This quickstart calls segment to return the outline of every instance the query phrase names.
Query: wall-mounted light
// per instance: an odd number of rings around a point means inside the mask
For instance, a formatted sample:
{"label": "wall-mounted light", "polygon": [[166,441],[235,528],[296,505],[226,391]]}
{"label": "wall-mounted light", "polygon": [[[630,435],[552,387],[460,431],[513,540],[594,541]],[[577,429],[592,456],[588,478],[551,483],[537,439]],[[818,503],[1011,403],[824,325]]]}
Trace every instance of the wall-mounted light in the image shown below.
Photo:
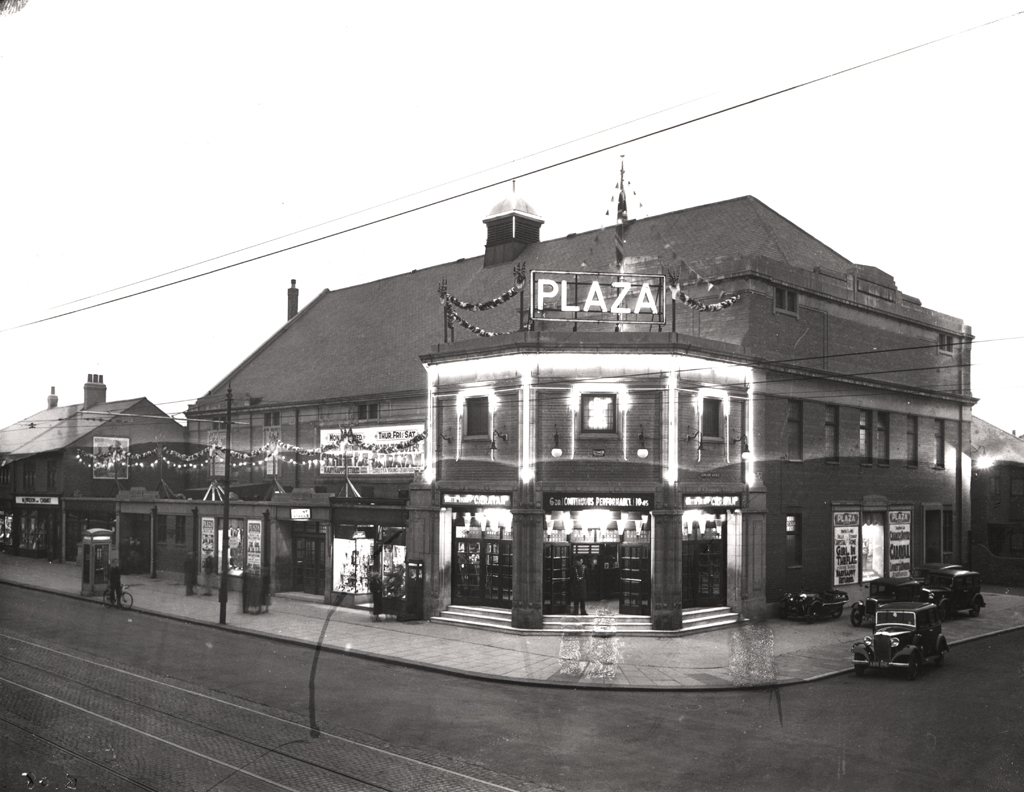
{"label": "wall-mounted light", "polygon": [[752,454],[747,441],[746,435],[742,435],[737,438],[733,439],[733,443],[742,443],[741,450],[741,459],[748,460],[752,458]]}
{"label": "wall-mounted light", "polygon": [[562,456],[562,450],[560,446],[559,437],[557,429],[554,434],[553,445],[551,452],[551,456],[554,458],[558,458]]}
{"label": "wall-mounted light", "polygon": [[703,449],[702,435],[699,429],[692,434],[686,436],[686,442],[689,442],[694,439],[698,439],[698,451]]}
{"label": "wall-mounted light", "polygon": [[497,430],[493,430],[492,434],[492,438],[490,446],[490,450],[492,454],[497,450],[496,441],[495,443],[496,438],[499,438],[506,442],[508,441],[508,434],[506,433],[498,432]]}
{"label": "wall-mounted light", "polygon": [[439,435],[441,439],[443,439],[446,443],[450,444],[452,441],[452,437],[446,435],[443,430],[442,430]]}
{"label": "wall-mounted light", "polygon": [[642,459],[647,459],[649,452],[647,448],[642,424],[641,424],[639,436],[638,437],[639,447],[637,451],[637,456]]}

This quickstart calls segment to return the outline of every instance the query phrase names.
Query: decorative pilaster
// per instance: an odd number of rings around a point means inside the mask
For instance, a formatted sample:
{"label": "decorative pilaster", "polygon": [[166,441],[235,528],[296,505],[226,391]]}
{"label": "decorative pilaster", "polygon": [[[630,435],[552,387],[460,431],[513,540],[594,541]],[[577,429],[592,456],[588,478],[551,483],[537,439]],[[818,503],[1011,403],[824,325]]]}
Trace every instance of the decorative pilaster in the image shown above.
{"label": "decorative pilaster", "polygon": [[511,617],[513,627],[525,629],[541,629],[543,625],[543,543],[545,524],[543,511],[536,499],[533,483],[522,485],[513,508],[513,599]]}

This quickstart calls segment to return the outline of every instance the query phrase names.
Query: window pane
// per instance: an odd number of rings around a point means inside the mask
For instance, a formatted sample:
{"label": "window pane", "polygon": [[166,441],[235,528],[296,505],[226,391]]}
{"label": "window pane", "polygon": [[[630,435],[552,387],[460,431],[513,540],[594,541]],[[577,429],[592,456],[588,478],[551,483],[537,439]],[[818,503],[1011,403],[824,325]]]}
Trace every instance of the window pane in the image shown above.
{"label": "window pane", "polygon": [[582,399],[582,422],[581,431],[586,432],[616,432],[616,398],[614,394],[585,394]]}
{"label": "window pane", "polygon": [[721,437],[721,417],[722,403],[721,399],[713,398],[704,398],[703,403],[702,422],[701,431],[703,436],[715,438]]}
{"label": "window pane", "polygon": [[800,527],[800,515],[786,515],[786,532],[787,566],[797,566],[802,564],[802,537]]}
{"label": "window pane", "polygon": [[787,432],[787,453],[790,460],[802,460],[802,402],[791,400],[788,406],[789,410],[786,430]]}
{"label": "window pane", "polygon": [[935,443],[935,458],[934,463],[937,468],[944,468],[945,454],[944,423],[942,419],[935,419],[934,431]]}
{"label": "window pane", "polygon": [[916,467],[918,463],[918,420],[916,416],[907,416],[907,466]]}
{"label": "window pane", "polygon": [[870,413],[867,411],[860,411],[859,437],[860,447],[860,454],[862,462],[869,462],[872,460],[871,437],[871,426]]}
{"label": "window pane", "polygon": [[486,436],[489,432],[489,401],[487,397],[472,397],[465,400],[465,407],[466,425],[465,432],[467,436]]}
{"label": "window pane", "polygon": [[839,457],[838,438],[838,407],[833,405],[826,406],[825,423],[824,455],[827,460],[837,461]]}
{"label": "window pane", "polygon": [[875,457],[879,463],[888,463],[889,459],[889,417],[888,413],[879,412],[876,417],[876,432]]}

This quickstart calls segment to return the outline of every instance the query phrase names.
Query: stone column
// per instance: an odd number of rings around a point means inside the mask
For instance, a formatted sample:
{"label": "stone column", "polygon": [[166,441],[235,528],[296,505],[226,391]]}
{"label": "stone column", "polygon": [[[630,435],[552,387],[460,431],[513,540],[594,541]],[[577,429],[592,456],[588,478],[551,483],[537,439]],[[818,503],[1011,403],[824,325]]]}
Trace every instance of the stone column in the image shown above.
{"label": "stone column", "polygon": [[435,488],[416,480],[410,487],[408,512],[409,518],[406,534],[406,551],[408,560],[421,560],[424,565],[423,618],[427,619],[442,612],[451,602],[450,536],[444,536],[440,509]]}
{"label": "stone column", "polygon": [[749,489],[742,515],[742,555],[741,584],[737,609],[744,618],[761,621],[767,617],[766,584],[766,493],[764,485],[758,480],[757,484]]}
{"label": "stone column", "polygon": [[677,630],[682,628],[682,556],[681,513],[674,509],[659,509],[654,512],[654,526],[651,539],[652,543],[651,597],[652,625],[655,630]]}
{"label": "stone column", "polygon": [[525,485],[520,488],[516,504],[513,508],[513,600],[511,618],[513,627],[525,629],[541,629],[543,625],[543,542],[545,525],[544,514],[536,500],[533,486]]}

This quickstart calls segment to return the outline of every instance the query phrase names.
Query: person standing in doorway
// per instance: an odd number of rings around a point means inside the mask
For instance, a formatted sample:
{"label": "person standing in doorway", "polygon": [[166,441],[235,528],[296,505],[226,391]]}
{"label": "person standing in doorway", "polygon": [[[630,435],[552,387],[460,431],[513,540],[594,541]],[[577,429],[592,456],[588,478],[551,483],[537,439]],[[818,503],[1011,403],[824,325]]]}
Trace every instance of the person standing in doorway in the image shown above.
{"label": "person standing in doorway", "polygon": [[378,573],[374,572],[370,574],[369,587],[372,598],[372,617],[373,621],[378,621],[382,610],[383,584],[381,579]]}
{"label": "person standing in doorway", "polygon": [[197,582],[197,574],[196,561],[194,553],[189,552],[186,557],[184,564],[184,581],[186,589],[186,595],[191,596],[195,594],[194,588]]}
{"label": "person standing in doorway", "polygon": [[204,581],[205,589],[204,596],[210,596],[213,577],[216,571],[216,561],[214,555],[211,553],[205,556],[203,563]]}
{"label": "person standing in doorway", "polygon": [[575,560],[571,581],[571,591],[573,615],[587,615],[586,607],[587,587],[587,569],[581,557],[577,556]]}

